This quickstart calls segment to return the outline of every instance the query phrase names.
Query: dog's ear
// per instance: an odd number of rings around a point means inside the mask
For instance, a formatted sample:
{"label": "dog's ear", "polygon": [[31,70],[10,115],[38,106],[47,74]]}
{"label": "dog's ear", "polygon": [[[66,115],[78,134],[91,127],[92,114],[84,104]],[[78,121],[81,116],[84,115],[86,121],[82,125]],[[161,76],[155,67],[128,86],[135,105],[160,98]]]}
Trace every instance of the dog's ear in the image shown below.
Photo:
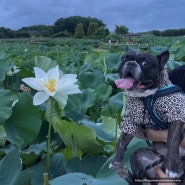
{"label": "dog's ear", "polygon": [[157,55],[157,57],[159,61],[161,70],[165,68],[164,67],[167,62],[169,58],[169,54],[170,55],[168,50],[163,52],[159,55]]}

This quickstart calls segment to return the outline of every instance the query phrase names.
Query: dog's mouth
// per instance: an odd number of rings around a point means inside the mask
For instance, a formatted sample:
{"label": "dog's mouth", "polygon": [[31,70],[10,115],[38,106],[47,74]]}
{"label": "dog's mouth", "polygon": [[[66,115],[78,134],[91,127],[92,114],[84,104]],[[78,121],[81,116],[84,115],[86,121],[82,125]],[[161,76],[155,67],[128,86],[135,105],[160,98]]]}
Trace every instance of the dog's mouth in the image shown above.
{"label": "dog's mouth", "polygon": [[132,89],[134,87],[138,89],[145,89],[153,83],[153,81],[152,80],[144,81],[139,81],[131,77],[125,77],[127,78],[122,78],[115,81],[116,86],[119,88],[126,90]]}

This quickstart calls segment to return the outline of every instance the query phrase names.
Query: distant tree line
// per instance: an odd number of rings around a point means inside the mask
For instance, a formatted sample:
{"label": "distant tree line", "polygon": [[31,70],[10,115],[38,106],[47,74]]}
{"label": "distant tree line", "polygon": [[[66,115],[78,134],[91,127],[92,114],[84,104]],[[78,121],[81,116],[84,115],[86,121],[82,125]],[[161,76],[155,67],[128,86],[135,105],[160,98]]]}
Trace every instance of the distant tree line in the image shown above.
{"label": "distant tree line", "polygon": [[100,20],[96,18],[87,17],[75,16],[70,16],[72,17],[65,18],[61,18],[56,21],[53,26],[39,25],[24,27],[18,30],[12,30],[8,28],[0,27],[0,38],[15,38],[36,37],[72,37],[81,38],[85,36],[87,37],[96,38],[102,38],[108,35],[109,31],[105,24]]}
{"label": "distant tree line", "polygon": [[185,28],[180,28],[182,29],[168,29],[163,31],[155,30],[152,31],[152,34],[156,36],[162,36],[166,37],[175,36],[185,36]]}
{"label": "distant tree line", "polygon": [[51,26],[40,25],[36,25],[34,26],[24,27],[20,29],[15,31],[16,30],[12,30],[8,28],[0,27],[0,38],[22,38],[34,36],[36,37],[41,36],[47,37],[53,34],[53,27]]}
{"label": "distant tree line", "polygon": [[[59,18],[52,26],[40,25],[36,25],[32,26],[24,27],[18,30],[12,30],[8,28],[0,27],[0,38],[10,38],[43,37],[53,37],[51,38],[60,37],[70,37],[81,38],[85,37],[92,38],[103,38],[109,35],[110,34],[109,30],[104,23],[100,20],[96,18],[87,17],[75,16],[70,16],[72,17],[64,18]],[[185,35],[185,29],[181,28],[183,29],[170,29],[162,31],[156,30],[150,31],[153,35],[158,36],[180,36]],[[119,26],[115,25],[115,33],[120,36],[124,34],[127,34],[129,30],[126,26]]]}

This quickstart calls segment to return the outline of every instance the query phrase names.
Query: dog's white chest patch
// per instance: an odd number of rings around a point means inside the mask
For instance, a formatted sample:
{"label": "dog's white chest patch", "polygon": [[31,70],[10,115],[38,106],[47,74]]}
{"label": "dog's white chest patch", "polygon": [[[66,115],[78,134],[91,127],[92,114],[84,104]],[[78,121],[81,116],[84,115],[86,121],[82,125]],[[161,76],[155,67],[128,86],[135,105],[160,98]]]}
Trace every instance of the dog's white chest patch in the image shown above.
{"label": "dog's white chest patch", "polygon": [[145,97],[155,94],[158,89],[159,88],[157,88],[150,90],[146,90],[145,92],[131,91],[126,91],[126,93],[128,96],[135,97]]}

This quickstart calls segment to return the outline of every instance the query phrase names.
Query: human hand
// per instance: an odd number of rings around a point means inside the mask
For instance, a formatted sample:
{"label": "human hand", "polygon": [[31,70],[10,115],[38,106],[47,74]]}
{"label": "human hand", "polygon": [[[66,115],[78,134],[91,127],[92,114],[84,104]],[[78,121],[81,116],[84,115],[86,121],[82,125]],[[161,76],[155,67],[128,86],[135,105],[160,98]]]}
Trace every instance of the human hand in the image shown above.
{"label": "human hand", "polygon": [[[156,172],[162,180],[162,178],[165,178],[169,179],[169,178],[162,170],[159,166],[157,166],[154,168]],[[165,183],[167,182],[163,183],[159,182],[161,183],[158,183],[158,185],[165,185],[163,184],[168,185],[177,185],[177,184],[173,182]]]}
{"label": "human hand", "polygon": [[[154,168],[156,172],[159,176],[161,179],[166,179],[164,178],[169,179],[169,178],[162,170],[159,166],[158,166],[157,166]],[[158,183],[158,185],[178,185],[176,183],[172,182],[162,182]],[[146,184],[149,185],[151,185],[151,183]]]}

